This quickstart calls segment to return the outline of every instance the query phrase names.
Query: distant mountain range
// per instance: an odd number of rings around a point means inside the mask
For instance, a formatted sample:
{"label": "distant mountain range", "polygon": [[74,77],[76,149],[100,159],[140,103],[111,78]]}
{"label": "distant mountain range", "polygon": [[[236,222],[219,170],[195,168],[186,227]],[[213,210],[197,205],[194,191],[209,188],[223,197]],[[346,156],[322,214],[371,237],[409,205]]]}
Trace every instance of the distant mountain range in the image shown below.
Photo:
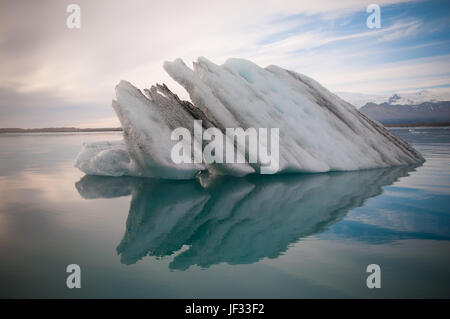
{"label": "distant mountain range", "polygon": [[391,105],[418,105],[425,102],[433,102],[450,101],[450,88],[439,88],[437,89],[431,89],[414,91],[394,92],[387,94],[369,94],[349,92],[335,92],[335,94],[352,104],[356,107],[359,108],[371,102],[377,104],[387,103]]}
{"label": "distant mountain range", "polygon": [[[388,95],[383,95],[367,94],[347,92],[334,92],[338,96],[357,107],[363,113],[387,126],[419,126],[423,125],[430,126],[450,126],[450,88],[443,88],[441,89],[435,89],[395,93]],[[0,133],[24,133],[69,132],[91,132],[114,131],[122,131],[121,127],[109,128],[87,128],[65,127],[55,127],[53,128],[34,128],[30,129],[16,128],[0,128]]]}
{"label": "distant mountain range", "polygon": [[426,102],[416,105],[394,105],[387,103],[378,104],[372,103],[368,103],[360,109],[361,112],[378,121],[384,124],[404,124],[427,123],[450,123],[450,101],[446,101],[442,102]]}
{"label": "distant mountain range", "polygon": [[358,107],[360,111],[372,118],[384,124],[421,124],[419,123],[450,125],[450,89],[445,89],[439,90],[424,90],[412,92],[395,93],[389,96],[362,94],[357,93],[341,92],[335,93],[340,97]]}
{"label": "distant mountain range", "polygon": [[118,127],[119,128],[86,128],[66,127],[57,127],[53,128],[32,128],[28,129],[20,128],[0,128],[0,133],[60,133],[81,132],[95,132],[118,131],[122,131],[122,128]]}

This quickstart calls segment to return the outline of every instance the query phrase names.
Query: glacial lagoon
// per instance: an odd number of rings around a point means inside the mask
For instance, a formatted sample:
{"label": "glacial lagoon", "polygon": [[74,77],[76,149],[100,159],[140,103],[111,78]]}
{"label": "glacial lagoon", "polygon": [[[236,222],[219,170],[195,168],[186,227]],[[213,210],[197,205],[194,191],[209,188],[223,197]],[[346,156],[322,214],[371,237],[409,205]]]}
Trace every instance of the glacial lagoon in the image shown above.
{"label": "glacial lagoon", "polygon": [[[177,181],[123,177],[86,176],[72,165],[83,142],[122,139],[120,132],[100,133],[0,134],[0,297],[7,298],[316,298],[381,298],[450,297],[450,128],[400,128],[391,130],[395,135],[407,141],[424,155],[426,161],[423,165],[350,172],[212,178],[205,176],[199,180]],[[81,289],[68,289],[66,285],[66,266],[77,263],[81,268]],[[366,266],[377,263],[381,268],[381,289],[368,289]]]}

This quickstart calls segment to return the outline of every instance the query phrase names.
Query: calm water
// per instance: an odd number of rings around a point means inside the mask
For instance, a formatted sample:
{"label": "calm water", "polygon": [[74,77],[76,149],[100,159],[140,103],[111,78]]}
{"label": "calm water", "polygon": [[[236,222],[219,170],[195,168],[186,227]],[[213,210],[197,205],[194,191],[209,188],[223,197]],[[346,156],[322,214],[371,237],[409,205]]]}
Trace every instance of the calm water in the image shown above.
{"label": "calm water", "polygon": [[[190,181],[176,182],[127,178],[113,178],[85,176],[72,165],[83,141],[122,139],[120,133],[82,134],[2,134],[0,140],[0,297],[70,298],[75,297],[208,298],[225,297],[243,298],[364,297],[450,297],[450,129],[433,129],[397,129],[391,131],[415,146],[428,159],[423,166],[393,168],[358,172],[279,176],[255,176],[243,179],[225,178],[213,181]],[[82,288],[69,290],[66,286],[66,266],[73,263],[80,264],[82,272]],[[380,265],[382,288],[370,290],[366,285],[366,266],[373,263]]]}

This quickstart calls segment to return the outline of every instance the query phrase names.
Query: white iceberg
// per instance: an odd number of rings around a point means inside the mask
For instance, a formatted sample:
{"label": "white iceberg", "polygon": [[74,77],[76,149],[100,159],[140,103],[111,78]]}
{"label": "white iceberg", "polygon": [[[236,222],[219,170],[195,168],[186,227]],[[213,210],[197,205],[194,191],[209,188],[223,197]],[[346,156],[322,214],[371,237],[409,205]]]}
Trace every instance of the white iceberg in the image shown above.
{"label": "white iceberg", "polygon": [[[178,127],[184,127],[193,132],[194,120],[201,120],[204,128],[216,127],[225,134],[225,128],[279,128],[279,152],[278,173],[346,171],[422,163],[424,158],[411,146],[394,136],[380,124],[361,113],[353,106],[338,97],[307,76],[275,66],[262,68],[249,61],[241,59],[230,59],[220,67],[204,58],[198,58],[193,70],[187,67],[181,59],[165,63],[164,67],[171,77],[184,87],[189,94],[192,102],[182,101],[164,85],[153,86],[143,93],[128,82],[122,81],[116,86],[117,100],[112,102],[123,128],[124,143],[110,142],[85,144],[75,165],[87,174],[96,175],[119,176],[123,175],[153,177],[172,179],[189,179],[204,171],[216,174],[239,176],[261,172],[261,164],[247,162],[238,164],[224,163],[187,163],[175,164],[170,156],[172,148],[178,141],[171,140],[171,132]],[[248,159],[249,154],[245,153],[245,146],[234,143],[235,151],[240,152]],[[203,141],[192,136],[201,149]]]}

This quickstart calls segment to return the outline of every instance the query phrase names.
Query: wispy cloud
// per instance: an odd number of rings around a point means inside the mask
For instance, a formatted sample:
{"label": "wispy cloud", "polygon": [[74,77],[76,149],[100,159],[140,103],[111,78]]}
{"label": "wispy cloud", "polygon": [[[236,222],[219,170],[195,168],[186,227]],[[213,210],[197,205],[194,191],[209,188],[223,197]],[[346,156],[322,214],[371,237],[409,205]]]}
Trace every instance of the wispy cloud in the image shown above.
{"label": "wispy cloud", "polygon": [[[359,0],[340,1],[328,0],[305,1],[287,0],[172,1],[157,2],[140,0],[124,1],[97,1],[77,0],[82,10],[82,29],[70,30],[65,27],[66,6],[74,1],[31,1],[18,0],[0,2],[0,58],[2,70],[0,74],[0,126],[39,126],[53,123],[57,126],[70,120],[82,124],[107,123],[114,115],[110,106],[115,84],[121,79],[127,79],[143,88],[157,82],[165,82],[185,99],[187,94],[161,69],[162,62],[180,57],[189,62],[200,56],[206,56],[218,63],[223,63],[229,57],[249,58],[262,65],[275,64],[310,75],[332,90],[382,91],[387,89],[444,84],[449,79],[444,71],[448,64],[443,60],[448,54],[449,26],[446,19],[438,11],[424,22],[423,13],[433,9],[435,2],[384,0],[376,2],[382,7],[382,29],[370,30],[365,26],[367,1]],[[33,115],[38,112],[47,115],[41,119]],[[440,21],[438,29],[432,21]]]}

